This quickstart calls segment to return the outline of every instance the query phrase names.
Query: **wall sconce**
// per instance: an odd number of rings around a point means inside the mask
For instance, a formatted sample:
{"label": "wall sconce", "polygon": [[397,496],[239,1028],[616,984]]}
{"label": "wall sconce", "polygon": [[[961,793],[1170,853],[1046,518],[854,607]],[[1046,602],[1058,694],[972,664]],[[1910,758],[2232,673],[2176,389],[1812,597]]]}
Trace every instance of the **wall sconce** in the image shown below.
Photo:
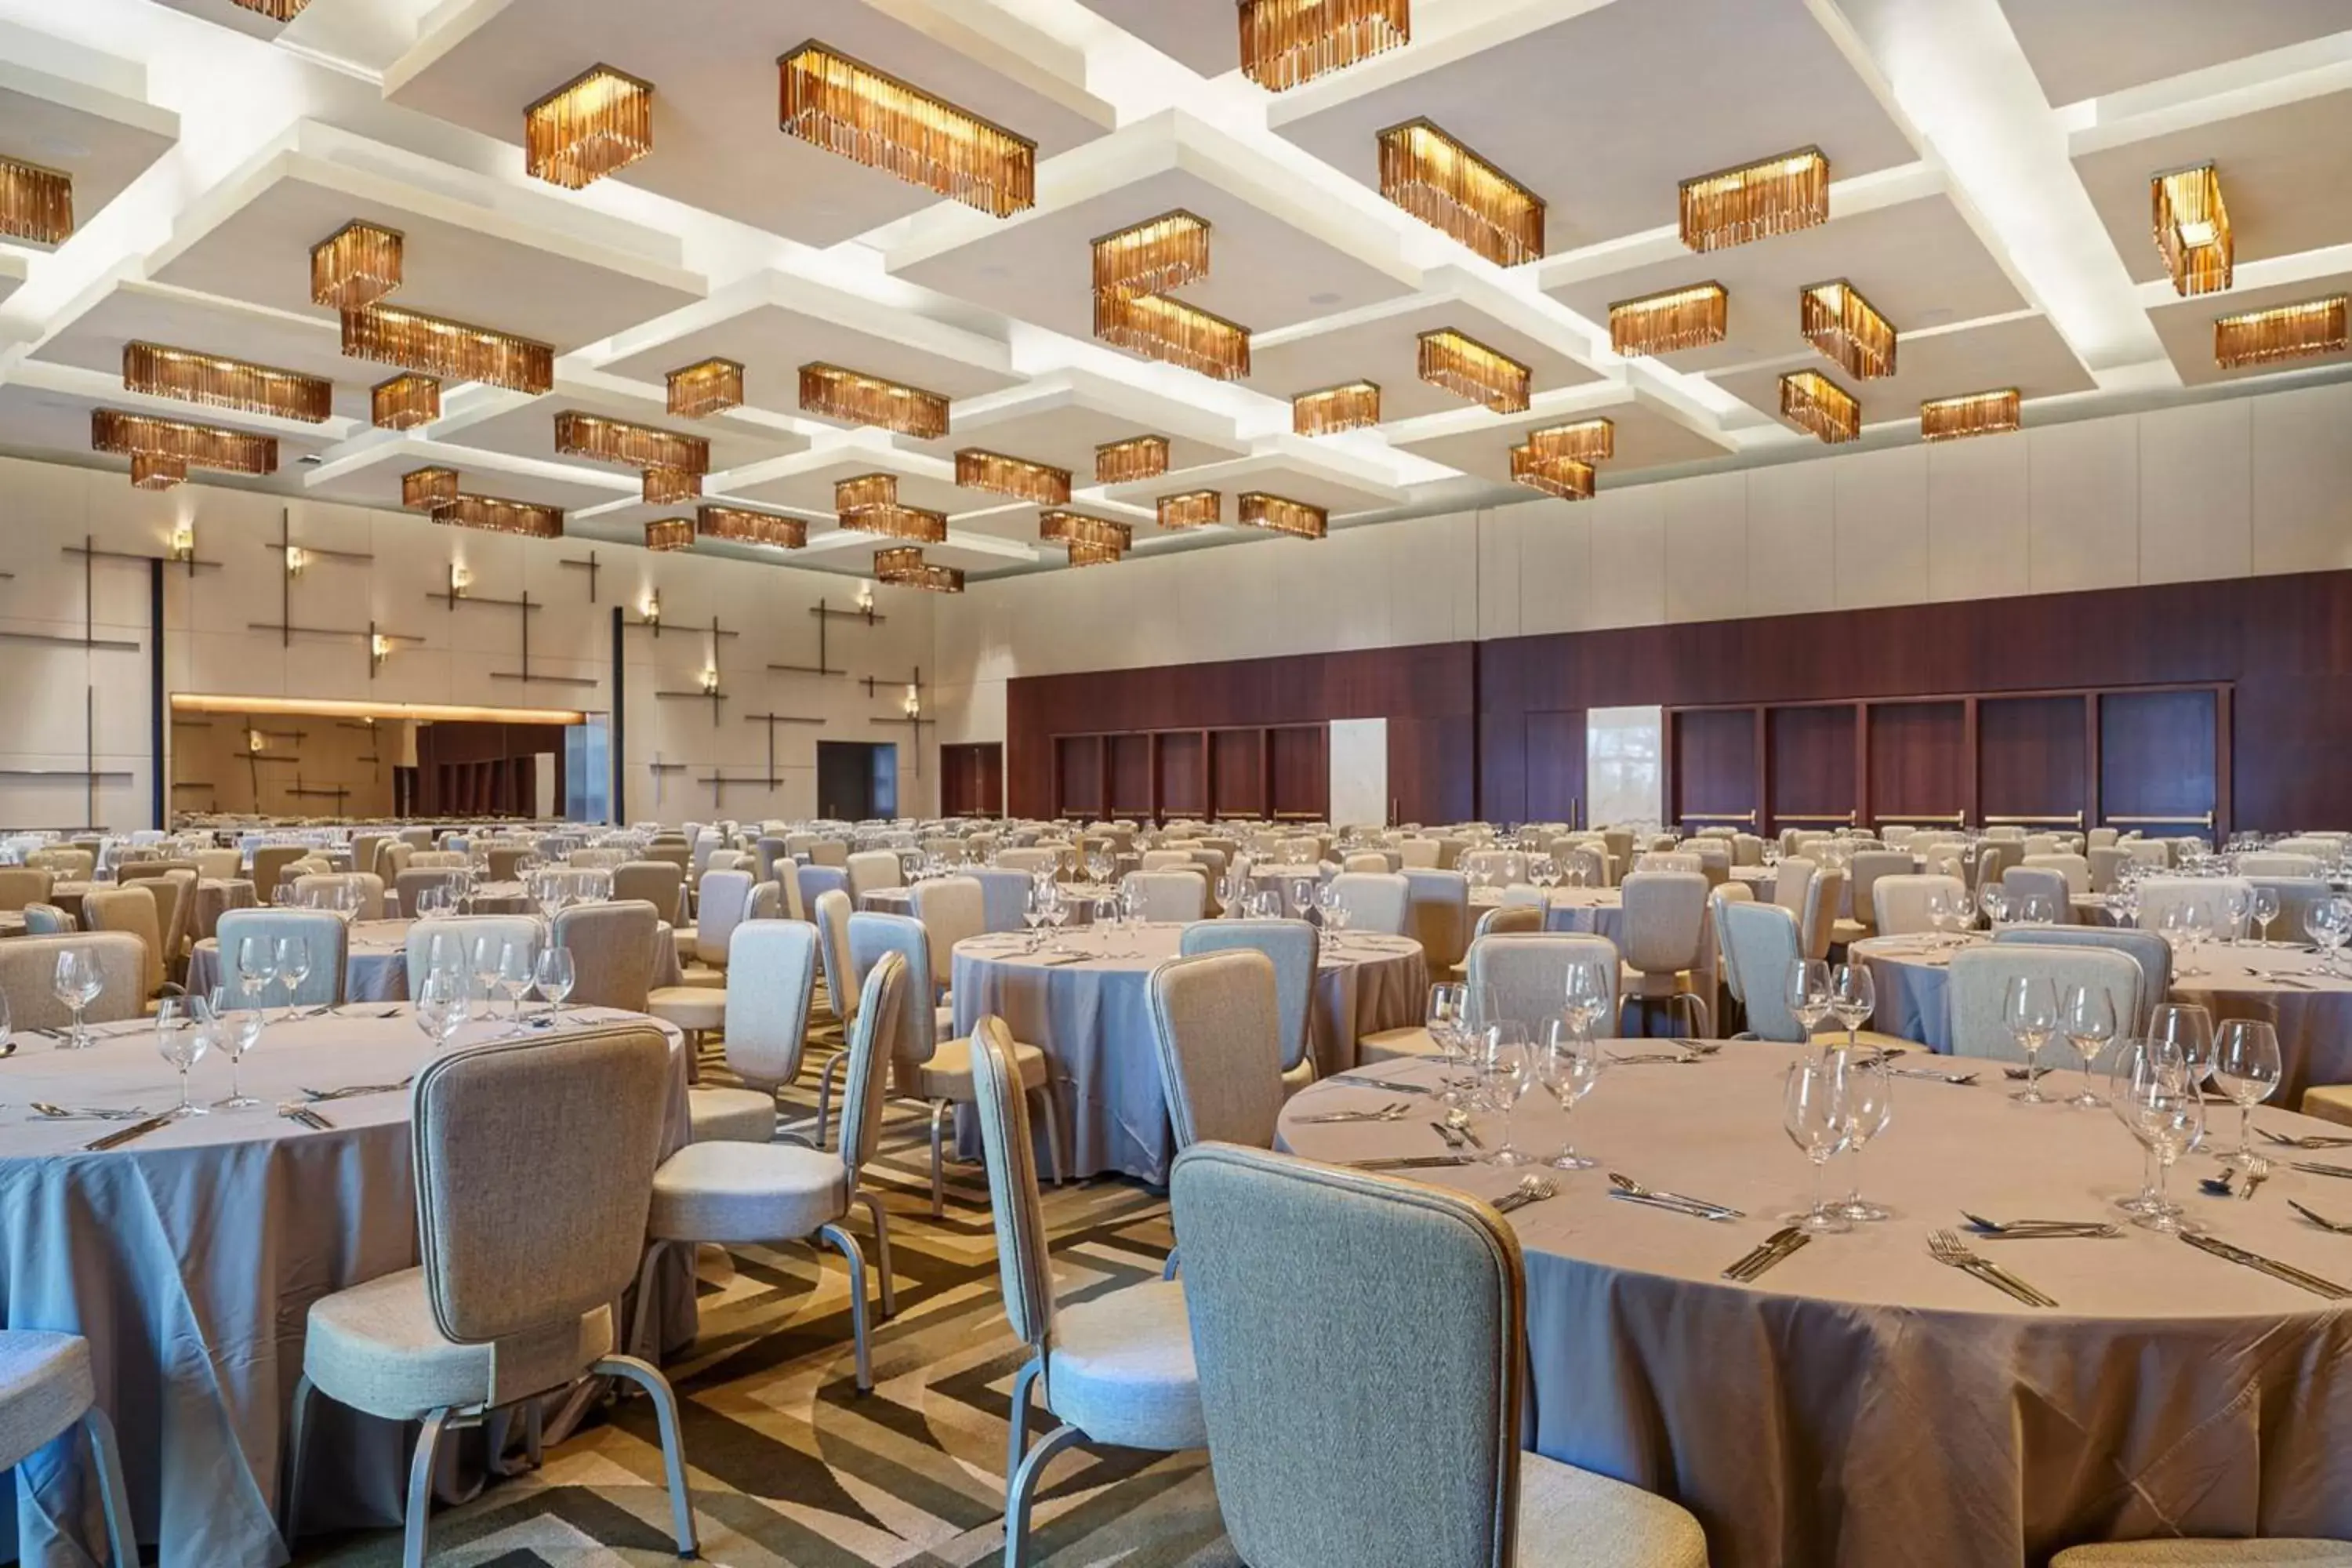
{"label": "wall sconce", "polygon": [[714,667],[708,667],[701,672],[700,682],[703,692],[708,695],[717,695],[719,684],[719,671]]}
{"label": "wall sconce", "polygon": [[393,638],[383,634],[372,632],[370,638],[370,651],[372,669],[380,668],[388,658],[394,647]]}
{"label": "wall sconce", "polygon": [[257,753],[266,751],[266,737],[257,729],[248,729],[247,736],[247,748],[248,752]]}
{"label": "wall sconce", "polygon": [[176,563],[187,563],[193,561],[195,549],[195,538],[193,525],[185,522],[176,525],[170,539],[170,559]]}
{"label": "wall sconce", "polygon": [[919,719],[921,712],[921,702],[919,686],[909,684],[902,706],[905,716],[910,720]]}
{"label": "wall sconce", "polygon": [[660,620],[661,611],[658,589],[648,592],[642,607],[642,617],[647,625],[658,626]]}
{"label": "wall sconce", "polygon": [[285,571],[288,576],[299,578],[303,573],[309,559],[307,553],[299,548],[289,545],[284,552]]}
{"label": "wall sconce", "polygon": [[856,608],[860,614],[870,615],[875,607],[875,591],[871,582],[861,582],[858,588],[856,603]]}
{"label": "wall sconce", "polygon": [[448,581],[450,594],[454,597],[464,597],[472,581],[469,570],[461,563],[454,561],[449,567]]}

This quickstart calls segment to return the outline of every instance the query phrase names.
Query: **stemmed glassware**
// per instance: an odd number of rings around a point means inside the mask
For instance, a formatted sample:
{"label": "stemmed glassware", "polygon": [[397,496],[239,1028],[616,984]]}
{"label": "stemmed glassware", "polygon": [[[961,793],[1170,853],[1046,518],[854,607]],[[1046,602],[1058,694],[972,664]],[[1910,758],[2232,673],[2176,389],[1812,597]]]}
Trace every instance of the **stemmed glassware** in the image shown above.
{"label": "stemmed glassware", "polygon": [[180,1080],[180,1103],[168,1114],[176,1121],[207,1114],[207,1108],[192,1103],[189,1094],[189,1070],[208,1050],[212,1042],[210,1011],[200,998],[164,997],[157,1004],[156,1039],[160,1055],[178,1070]]}
{"label": "stemmed glassware", "polygon": [[2246,923],[2252,910],[2252,900],[2251,888],[2231,886],[2223,889],[2221,901],[2227,930],[2217,933],[2218,940],[2224,945],[2234,945],[2242,939]]}
{"label": "stemmed glassware", "polygon": [[500,942],[496,976],[497,988],[509,1003],[509,1032],[520,1033],[522,1029],[522,999],[533,984],[533,966],[531,951],[526,943],[511,940]]}
{"label": "stemmed glassware", "polygon": [[2014,1101],[2025,1104],[2043,1104],[2054,1102],[2041,1092],[2039,1054],[2059,1026],[2059,1007],[2053,984],[2048,977],[2016,975],[2010,980],[2004,994],[2003,1023],[2025,1056],[2028,1076],[2025,1088],[2010,1095]]}
{"label": "stemmed glassware", "polygon": [[1859,1173],[1859,1158],[1867,1145],[1886,1131],[1892,1121],[1893,1079],[1887,1056],[1883,1051],[1866,1056],[1850,1050],[1843,1054],[1842,1086],[1845,1106],[1849,1152],[1854,1156],[1852,1189],[1843,1202],[1832,1206],[1832,1212],[1852,1222],[1878,1222],[1891,1218],[1891,1211],[1863,1198]]}
{"label": "stemmed glassware", "polygon": [[308,939],[297,936],[280,939],[276,945],[275,972],[277,979],[285,990],[289,1009],[293,1006],[299,989],[311,972],[312,962]]}
{"label": "stemmed glassware", "polygon": [[1791,1064],[1784,1079],[1783,1129],[1813,1167],[1813,1203],[1809,1212],[1789,1216],[1789,1222],[1809,1234],[1840,1234],[1851,1229],[1850,1222],[1828,1205],[1824,1194],[1825,1169],[1829,1160],[1847,1147],[1851,1137],[1843,1065],[1834,1059],[1805,1055]]}
{"label": "stemmed glassware", "polygon": [[2195,1082],[2201,1082],[2210,1073],[2213,1057],[2214,1026],[2211,1016],[2203,1005],[2164,1002],[2151,1010],[2148,1027],[2149,1036],[2179,1047]]}
{"label": "stemmed glassware", "polygon": [[1448,1071],[1444,1078],[1441,1100],[1448,1109],[1448,1121],[1456,1127],[1465,1121],[1460,1072],[1467,1064],[1466,1040],[1469,1025],[1469,988],[1462,983],[1441,983],[1431,985],[1425,1009],[1425,1026]]}
{"label": "stemmed glassware", "polygon": [[1998,884],[1987,884],[1979,890],[1978,903],[1987,919],[1990,929],[1997,932],[2011,918],[2010,899],[2005,889]]}
{"label": "stemmed glassware", "polygon": [[[243,1110],[257,1107],[261,1101],[242,1092],[237,1078],[243,1057],[259,1041],[267,1019],[258,1005],[231,1008],[229,989],[225,985],[215,988],[206,999],[212,1042],[230,1059],[230,1095],[214,1103],[215,1110]],[[236,993],[250,1005],[254,994],[240,982]]]}
{"label": "stemmed glassware", "polygon": [[1829,1014],[1846,1028],[1846,1051],[1853,1052],[1856,1047],[1858,1029],[1871,1017],[1874,1010],[1874,979],[1869,965],[1862,961],[1835,964],[1829,975]]}
{"label": "stemmed glassware", "polygon": [[2121,1205],[2133,1210],[2137,1224],[2167,1235],[2186,1231],[2179,1206],[2171,1203],[2168,1193],[2169,1170],[2204,1136],[2203,1109],[2197,1084],[2201,1075],[2174,1042],[2153,1038],[2131,1041],[2120,1054],[2111,1081],[2111,1102],[2116,1115],[2147,1150],[2156,1173],[2150,1190]]}
{"label": "stemmed glassware", "polygon": [[476,937],[472,942],[470,973],[477,993],[483,1003],[486,1016],[497,993],[496,989],[501,971],[501,955],[506,945],[501,940],[486,934]]}
{"label": "stemmed glassware", "polygon": [[71,1027],[68,1037],[57,1048],[76,1050],[88,1048],[93,1044],[85,1022],[86,1008],[102,993],[104,979],[95,956],[88,948],[74,946],[59,951],[52,973],[52,994],[71,1011]]}
{"label": "stemmed glassware", "polygon": [[1784,999],[1790,1012],[1802,1030],[1808,1043],[1822,1023],[1831,1016],[1832,1002],[1829,968],[1825,961],[1801,958],[1792,961],[1785,979]]}
{"label": "stemmed glassware", "polygon": [[2276,1093],[2283,1073],[2281,1052],[2274,1026],[2266,1021],[2235,1017],[2222,1022],[2214,1040],[2210,1076],[2212,1082],[2241,1110],[2237,1149],[2221,1158],[2228,1163],[2251,1166],[2255,1157],[2250,1144],[2250,1120],[2252,1108]]}
{"label": "stemmed glassware", "polygon": [[1538,1079],[1526,1024],[1516,1020],[1498,1019],[1487,1022],[1477,1035],[1479,1094],[1483,1106],[1501,1117],[1501,1142],[1490,1157],[1493,1163],[1506,1167],[1535,1163],[1537,1158],[1516,1148],[1513,1136],[1514,1116],[1517,1103]]}
{"label": "stemmed glassware", "polygon": [[1594,1168],[1595,1161],[1576,1152],[1568,1122],[1576,1104],[1594,1089],[1604,1067],[1606,1057],[1591,1036],[1590,1025],[1570,1015],[1548,1021],[1545,1041],[1533,1050],[1539,1086],[1559,1103],[1564,1121],[1561,1147],[1546,1163],[1556,1169],[1570,1171]]}
{"label": "stemmed glassware", "polygon": [[541,996],[550,1005],[551,1015],[560,1015],[563,1002],[573,987],[575,979],[572,955],[570,949],[550,945],[538,955],[534,974],[536,987]]}
{"label": "stemmed glassware", "polygon": [[2118,1024],[2112,996],[2103,986],[2069,985],[2061,1002],[2061,1029],[2080,1058],[2085,1079],[2083,1091],[2065,1100],[2067,1104],[2088,1109],[2103,1108],[2106,1102],[2089,1086],[2097,1056],[2116,1035]]}
{"label": "stemmed glassware", "polygon": [[428,972],[418,990],[415,1004],[415,1015],[419,1029],[437,1046],[446,1045],[464,1020],[466,1005],[466,984],[463,976],[452,967],[436,967]]}
{"label": "stemmed glassware", "polygon": [[2260,945],[2268,948],[2271,944],[2268,934],[2271,924],[2279,917],[2282,909],[2277,889],[2263,887],[2253,889],[2251,903],[2251,914],[2260,930]]}

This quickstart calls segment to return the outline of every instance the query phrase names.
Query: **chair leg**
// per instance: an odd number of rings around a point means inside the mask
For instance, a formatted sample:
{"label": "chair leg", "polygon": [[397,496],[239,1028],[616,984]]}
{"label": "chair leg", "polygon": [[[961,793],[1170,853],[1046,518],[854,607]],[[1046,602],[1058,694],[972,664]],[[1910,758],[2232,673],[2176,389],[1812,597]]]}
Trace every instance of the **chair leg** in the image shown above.
{"label": "chair leg", "polygon": [[524,1415],[525,1459],[530,1469],[538,1470],[543,1467],[543,1407],[540,1401],[532,1400],[526,1405]]}
{"label": "chair leg", "polygon": [[1017,1475],[1027,1450],[1029,1419],[1032,1412],[1032,1392],[1045,1367],[1043,1355],[1032,1357],[1018,1373],[1012,1390],[1006,1469],[1007,1497],[1011,1497]]}
{"label": "chair leg", "polygon": [[305,1458],[316,1388],[306,1373],[299,1379],[292,1402],[288,1468],[281,1501],[279,1527],[282,1539],[290,1549],[301,1523],[299,1510]]}
{"label": "chair leg", "polygon": [[814,1147],[821,1152],[824,1148],[831,1100],[836,1078],[845,1067],[848,1053],[845,1048],[828,1060],[821,1074],[819,1104],[815,1130]]}
{"label": "chair leg", "polygon": [[1066,1184],[1063,1142],[1060,1130],[1057,1100],[1049,1082],[1045,1087],[1033,1091],[1042,1105],[1055,1182],[1057,1187]]}
{"label": "chair leg", "polygon": [[595,1363],[594,1373],[625,1378],[637,1384],[650,1397],[655,1405],[673,1512],[674,1535],[680,1559],[695,1559],[699,1555],[698,1537],[684,1458],[679,1415],[674,1390],[663,1373],[647,1362],[631,1356],[609,1356]]}
{"label": "chair leg", "polygon": [[139,1544],[130,1511],[127,1488],[121,1469],[119,1445],[110,1417],[95,1404],[84,1415],[83,1421],[95,1458],[100,1499],[106,1517],[113,1568],[140,1568]]}
{"label": "chair leg", "polygon": [[873,1386],[870,1352],[865,1259],[854,1238],[836,1224],[828,1224],[819,1230],[818,1237],[842,1252],[847,1263],[850,1278],[853,1331],[858,1389],[861,1394],[870,1393]]}
{"label": "chair leg", "polygon": [[930,1138],[931,1217],[937,1219],[943,1218],[943,1121],[950,1108],[950,1101],[941,1100],[934,1103],[932,1110]]}
{"label": "chair leg", "polygon": [[879,1279],[882,1312],[886,1319],[895,1317],[896,1311],[892,1258],[886,1211],[879,1194],[869,1190],[860,1189],[853,1195],[869,1209],[877,1240],[877,1248],[876,1265]]}
{"label": "chair leg", "polygon": [[1017,1471],[1007,1501],[1003,1568],[1022,1568],[1025,1559],[1033,1500],[1047,1463],[1063,1449],[1083,1440],[1084,1435],[1076,1426],[1066,1425],[1050,1433],[1026,1457]]}
{"label": "chair leg", "polygon": [[436,1409],[425,1418],[412,1459],[404,1520],[403,1568],[425,1568],[429,1520],[440,1448],[449,1417],[448,1408]]}
{"label": "chair leg", "polygon": [[658,1262],[670,1242],[656,1240],[647,1244],[636,1282],[633,1319],[625,1342],[630,1355],[653,1363],[659,1349],[650,1343],[653,1317],[649,1304]]}

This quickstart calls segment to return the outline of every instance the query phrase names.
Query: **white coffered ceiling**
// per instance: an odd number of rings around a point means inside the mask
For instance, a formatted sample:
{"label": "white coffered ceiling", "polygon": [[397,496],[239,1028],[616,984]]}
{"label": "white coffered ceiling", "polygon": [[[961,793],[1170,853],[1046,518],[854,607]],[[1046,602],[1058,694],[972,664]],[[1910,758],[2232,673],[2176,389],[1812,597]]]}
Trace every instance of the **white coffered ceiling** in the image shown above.
{"label": "white coffered ceiling", "polygon": [[[1036,540],[1036,508],[955,483],[954,452],[971,446],[1072,470],[1076,509],[1129,522],[1147,552],[1231,542],[1234,498],[1259,489],[1328,508],[1338,527],[1528,498],[1508,481],[1508,448],[1536,426],[1604,415],[1618,425],[1601,487],[1812,449],[1776,416],[1780,375],[1819,367],[1861,398],[1867,446],[1915,440],[1920,400],[2017,385],[2030,423],[2352,371],[2352,354],[2223,373],[2212,363],[2213,318],[2352,288],[2352,0],[1415,0],[1412,45],[1276,96],[1241,78],[1233,0],[320,0],[282,27],[227,0],[0,0],[0,154],[71,174],[79,230],[57,247],[0,240],[0,449],[87,463],[89,410],[189,411],[121,387],[122,345],[142,339],[330,377],[337,395],[324,425],[207,410],[204,420],[280,437],[285,467],[260,486],[331,501],[396,506],[404,471],[455,466],[469,489],[564,507],[572,532],[626,542],[651,519],[632,470],[557,454],[552,416],[572,407],[705,435],[713,446],[707,497],[807,518],[811,546],[797,553],[706,545],[728,555],[863,574],[881,540],[835,524],[834,482],[887,471],[908,503],[947,512],[950,539],[929,554],[979,576],[1065,565],[1063,548]],[[814,39],[1037,142],[1035,206],[999,220],[781,133],[777,57]],[[453,384],[433,426],[402,434],[370,427],[366,389],[394,368],[343,357],[334,313],[310,301],[308,247],[354,217],[403,231],[405,306],[551,343],[558,384],[544,396]],[[1180,296],[1254,331],[1253,374],[1222,384],[1093,341],[1088,240],[1181,206],[1212,224],[1211,273]],[[1545,256],[1499,269],[1379,195],[1375,133],[1425,116],[1547,202]],[[655,85],[653,154],[577,194],[529,179],[520,152],[525,105],[599,62]],[[1675,230],[1678,180],[1808,144],[1832,162],[1830,223],[1708,255],[1686,251]],[[2237,287],[2191,300],[2175,295],[2148,237],[2147,176],[2205,161],[2218,165],[2237,237]],[[796,372],[818,360],[951,398],[950,435],[926,441],[803,413]],[[1802,285],[1848,278],[1902,332],[1896,376],[1859,384],[1819,357],[1796,330]],[[1611,302],[1707,279],[1730,291],[1727,341],[1656,359],[1620,359],[1608,346]],[[1416,379],[1416,337],[1449,326],[1532,368],[1534,406],[1503,416]],[[1291,434],[1290,395],[1355,378],[1382,385],[1381,425],[1317,441]],[[696,424],[666,415],[664,373],[715,354],[746,366],[746,406]],[[1144,433],[1171,438],[1172,471],[1139,484],[1097,485],[1094,448]],[[1198,489],[1224,494],[1226,524],[1169,535],[1153,523],[1157,497]]]}

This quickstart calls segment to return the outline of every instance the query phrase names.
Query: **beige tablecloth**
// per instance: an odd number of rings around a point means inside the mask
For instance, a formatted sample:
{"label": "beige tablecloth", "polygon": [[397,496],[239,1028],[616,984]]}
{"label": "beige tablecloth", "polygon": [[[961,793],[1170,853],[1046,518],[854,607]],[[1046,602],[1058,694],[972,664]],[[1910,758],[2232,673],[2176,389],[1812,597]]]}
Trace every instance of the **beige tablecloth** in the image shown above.
{"label": "beige tablecloth", "polygon": [[[1780,1078],[1798,1048],[1748,1043],[1697,1066],[1615,1066],[1575,1113],[1575,1141],[1602,1169],[1556,1175],[1561,1195],[1508,1215],[1526,1251],[1534,1447],[1549,1457],[1621,1478],[1680,1501],[1702,1520],[1715,1568],[2024,1568],[2073,1542],[2168,1534],[2352,1536],[2352,1310],[2145,1230],[2115,1240],[1976,1243],[2063,1304],[2034,1311],[1928,1257],[1927,1235],[1972,1212],[1995,1217],[2108,1217],[2110,1201],[2137,1187],[2140,1150],[2107,1112],[2014,1105],[2001,1079],[1972,1088],[1900,1080],[1891,1131],[1859,1161],[1862,1186],[1898,1217],[1812,1243],[1748,1286],[1718,1276],[1809,1196],[1810,1169],[1780,1129]],[[2223,1239],[2352,1285],[2352,1242],[2296,1219],[2285,1197],[2352,1221],[2352,1184],[2279,1170],[2253,1204],[2200,1196],[2186,1177],[2212,1168],[2197,1157],[2175,1177],[2196,1217]],[[1393,1095],[1337,1080],[1301,1092],[1283,1115],[1285,1146],[1319,1160],[1442,1152],[1425,1116],[1385,1125],[1301,1125],[1299,1114],[1384,1102]],[[1608,1198],[1607,1171],[1747,1211],[1747,1221],[1714,1224]],[[1414,1177],[1496,1197],[1516,1173],[1479,1165],[1415,1171]],[[1518,1142],[1548,1152],[1563,1125],[1547,1102],[1517,1117]],[[1433,1079],[1434,1064],[1382,1064],[1382,1078]],[[2325,1131],[2324,1124],[2267,1112],[2259,1121],[2284,1131]],[[1400,1338],[1444,1331],[1439,1324],[1399,1325]],[[1854,1173],[1843,1159],[1832,1164],[1832,1187]]]}
{"label": "beige tablecloth", "polygon": [[[409,998],[405,954],[406,935],[415,922],[404,920],[352,922],[346,964],[346,1001],[404,1001]],[[221,984],[221,963],[216,938],[196,942],[190,958],[187,985],[189,992],[204,995]],[[672,929],[666,921],[657,927],[652,984],[655,988],[682,984],[682,972]]]}

